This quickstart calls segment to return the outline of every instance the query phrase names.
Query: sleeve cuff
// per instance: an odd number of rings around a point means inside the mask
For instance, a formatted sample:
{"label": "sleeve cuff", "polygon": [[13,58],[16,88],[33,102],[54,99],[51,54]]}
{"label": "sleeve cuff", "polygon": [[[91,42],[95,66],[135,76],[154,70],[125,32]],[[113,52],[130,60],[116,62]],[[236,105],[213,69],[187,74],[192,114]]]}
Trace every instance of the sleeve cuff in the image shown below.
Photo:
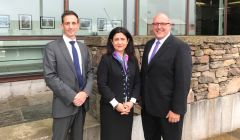
{"label": "sleeve cuff", "polygon": [[130,99],[130,103],[131,101],[134,105],[136,102],[136,98],[131,97],[133,98]]}
{"label": "sleeve cuff", "polygon": [[110,103],[113,107],[114,109],[116,107],[119,102],[114,98],[110,101]]}

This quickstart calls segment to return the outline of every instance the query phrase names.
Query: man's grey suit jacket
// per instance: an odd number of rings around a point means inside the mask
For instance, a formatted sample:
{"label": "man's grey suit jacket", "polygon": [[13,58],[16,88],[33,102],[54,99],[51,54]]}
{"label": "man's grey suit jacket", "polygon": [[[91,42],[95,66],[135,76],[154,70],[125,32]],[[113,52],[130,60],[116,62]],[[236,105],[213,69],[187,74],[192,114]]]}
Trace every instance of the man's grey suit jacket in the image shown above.
{"label": "man's grey suit jacket", "polygon": [[[54,118],[59,118],[69,116],[74,114],[78,112],[78,108],[72,103],[76,94],[80,91],[84,91],[90,96],[92,91],[93,79],[93,74],[92,65],[89,54],[88,48],[84,44],[77,42],[81,52],[82,64],[82,70],[84,85],[83,89],[79,89],[78,82],[75,69],[69,52],[63,38],[61,38],[47,44],[46,48],[44,50],[44,58],[43,62],[44,76],[47,86],[53,91],[54,95],[53,94],[52,113]],[[83,105],[86,112],[89,108],[89,103],[88,98]]]}

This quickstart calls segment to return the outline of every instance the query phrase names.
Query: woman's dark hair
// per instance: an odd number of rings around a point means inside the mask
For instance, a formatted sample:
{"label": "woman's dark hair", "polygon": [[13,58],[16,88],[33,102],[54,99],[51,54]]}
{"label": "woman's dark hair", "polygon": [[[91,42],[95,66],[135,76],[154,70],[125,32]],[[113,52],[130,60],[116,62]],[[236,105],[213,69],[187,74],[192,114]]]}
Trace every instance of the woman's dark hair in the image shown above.
{"label": "woman's dark hair", "polygon": [[65,11],[61,16],[62,23],[64,23],[64,17],[70,15],[74,15],[77,19],[79,23],[78,15],[73,11]]}
{"label": "woman's dark hair", "polygon": [[126,29],[122,27],[117,27],[115,28],[110,32],[107,43],[107,53],[108,55],[112,55],[113,51],[114,53],[114,48],[112,43],[114,35],[118,33],[121,33],[125,35],[128,41],[127,48],[126,46],[125,53],[127,53],[130,58],[135,58],[135,56],[134,45],[132,36],[127,29]]}

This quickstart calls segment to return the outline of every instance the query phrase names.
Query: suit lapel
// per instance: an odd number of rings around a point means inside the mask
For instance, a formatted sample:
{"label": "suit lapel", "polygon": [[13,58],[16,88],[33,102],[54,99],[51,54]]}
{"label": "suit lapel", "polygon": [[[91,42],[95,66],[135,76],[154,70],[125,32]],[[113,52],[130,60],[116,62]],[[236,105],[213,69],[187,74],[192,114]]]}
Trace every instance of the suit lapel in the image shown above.
{"label": "suit lapel", "polygon": [[163,55],[166,51],[167,50],[168,50],[170,46],[169,47],[169,43],[170,43],[172,39],[172,35],[170,35],[164,42],[155,55],[152,59],[149,64],[149,68],[156,62],[158,58],[163,56]]}
{"label": "suit lapel", "polygon": [[60,51],[61,51],[69,66],[73,73],[74,73],[75,77],[77,77],[76,71],[75,70],[72,59],[66,45],[65,44],[64,40],[62,39],[60,39],[59,43]]}
{"label": "suit lapel", "polygon": [[153,40],[150,40],[150,42],[146,44],[145,49],[144,47],[144,52],[142,60],[142,66],[141,71],[147,71],[148,67],[149,67],[148,62],[148,56],[151,49],[152,44],[153,44],[155,39],[151,39]]}
{"label": "suit lapel", "polygon": [[153,44],[155,40],[154,38],[152,41],[151,39],[151,42],[146,46],[145,55],[145,62],[147,66],[148,64],[148,59],[149,53]]}

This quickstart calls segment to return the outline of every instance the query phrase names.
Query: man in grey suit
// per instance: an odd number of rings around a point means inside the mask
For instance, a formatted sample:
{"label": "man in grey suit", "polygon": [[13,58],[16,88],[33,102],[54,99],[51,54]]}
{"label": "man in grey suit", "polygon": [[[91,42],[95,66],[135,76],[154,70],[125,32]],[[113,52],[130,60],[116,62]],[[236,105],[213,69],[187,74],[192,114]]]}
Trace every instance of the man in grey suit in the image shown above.
{"label": "man in grey suit", "polygon": [[89,55],[88,48],[83,44],[77,41],[76,40],[76,34],[78,30],[80,25],[78,16],[75,12],[71,11],[65,11],[62,15],[62,22],[61,27],[63,31],[63,37],[52,42],[48,43],[44,51],[44,59],[43,63],[44,73],[44,77],[47,85],[53,92],[52,114],[53,116],[53,125],[52,129],[53,133],[52,140],[83,140],[83,127],[85,119],[85,115],[89,108],[89,104],[88,99],[92,91],[93,79],[93,75],[90,57]]}

